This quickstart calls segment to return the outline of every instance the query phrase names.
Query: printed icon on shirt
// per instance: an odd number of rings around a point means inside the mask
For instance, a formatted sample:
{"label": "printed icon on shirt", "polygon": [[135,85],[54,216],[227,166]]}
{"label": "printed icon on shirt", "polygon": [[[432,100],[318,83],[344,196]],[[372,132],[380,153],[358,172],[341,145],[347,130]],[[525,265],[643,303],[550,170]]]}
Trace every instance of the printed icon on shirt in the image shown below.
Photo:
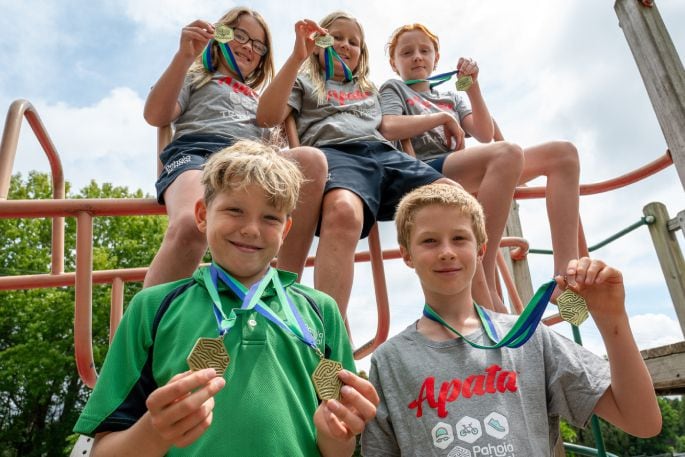
{"label": "printed icon on shirt", "polygon": [[469,443],[473,443],[477,440],[482,436],[482,431],[480,421],[468,416],[464,416],[456,425],[457,433],[459,440]]}
{"label": "printed icon on shirt", "polygon": [[484,420],[485,427],[485,432],[489,435],[494,437],[500,439],[504,438],[509,432],[509,427],[507,418],[501,414],[495,412],[491,412]]}
{"label": "printed icon on shirt", "polygon": [[462,447],[460,446],[455,446],[449,453],[446,457],[472,457],[472,454],[470,450]]}
{"label": "printed icon on shirt", "polygon": [[454,437],[453,432],[451,425],[443,422],[439,422],[432,430],[432,436],[434,445],[439,448],[444,450],[454,441]]}

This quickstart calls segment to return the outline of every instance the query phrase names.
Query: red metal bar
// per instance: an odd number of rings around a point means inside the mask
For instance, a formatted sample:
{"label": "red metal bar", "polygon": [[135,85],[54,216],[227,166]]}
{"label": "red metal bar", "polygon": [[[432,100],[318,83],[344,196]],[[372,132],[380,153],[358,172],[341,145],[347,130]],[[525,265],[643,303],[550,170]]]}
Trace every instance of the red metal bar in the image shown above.
{"label": "red metal bar", "polygon": [[[606,192],[620,188],[639,181],[660,171],[670,166],[673,162],[668,149],[665,154],[657,159],[645,165],[623,175],[607,180],[589,184],[580,185],[580,195],[589,195]],[[522,199],[541,198],[545,196],[545,187],[517,187],[514,196],[515,199]]]}
{"label": "red metal bar", "polygon": [[[53,194],[53,199],[65,199],[65,184],[62,165],[58,153],[45,128],[37,112],[27,100],[16,100],[11,104],[7,115],[0,147],[0,200],[5,200],[7,196],[17,148],[21,126],[22,116],[26,118],[42,148],[47,157],[51,170]],[[54,217],[52,223],[51,273],[58,274],[64,272],[64,217]]]}
{"label": "red metal bar", "polygon": [[373,339],[356,349],[354,353],[355,359],[360,359],[370,354],[377,347],[386,340],[389,332],[389,322],[390,318],[387,285],[385,278],[383,262],[383,254],[381,249],[378,225],[374,224],[369,234],[368,241],[370,252],[370,257],[378,314],[378,320],[376,333]]}
{"label": "red metal bar", "polygon": [[119,277],[115,277],[112,283],[111,292],[110,321],[109,340],[110,344],[117,328],[121,320],[123,313],[124,283],[124,281]]}
{"label": "red metal bar", "polygon": [[[0,290],[19,290],[56,287],[71,287],[75,286],[76,272],[68,272],[57,275],[47,274],[12,276],[0,276]],[[113,270],[104,270],[94,271],[92,277],[93,284],[112,284],[116,278],[120,278],[123,282],[142,282],[148,269],[147,267],[141,267],[139,268],[133,268]]]}
{"label": "red metal bar", "polygon": [[505,284],[510,300],[513,309],[511,310],[516,314],[521,314],[524,308],[524,306],[516,288],[516,285],[507,266],[504,257],[499,249],[496,260],[498,266],[499,272]]}
{"label": "red metal bar", "polygon": [[92,345],[92,241],[93,223],[91,215],[85,211],[77,214],[77,238],[76,261],[75,297],[74,339],[76,363],[79,375],[87,386],[93,388],[97,380],[97,374],[94,363]]}
{"label": "red metal bar", "polygon": [[159,204],[153,199],[68,199],[66,200],[8,200],[0,203],[0,218],[33,218],[63,216],[76,216],[79,212],[86,211],[96,216],[158,215],[165,214],[166,208]]}

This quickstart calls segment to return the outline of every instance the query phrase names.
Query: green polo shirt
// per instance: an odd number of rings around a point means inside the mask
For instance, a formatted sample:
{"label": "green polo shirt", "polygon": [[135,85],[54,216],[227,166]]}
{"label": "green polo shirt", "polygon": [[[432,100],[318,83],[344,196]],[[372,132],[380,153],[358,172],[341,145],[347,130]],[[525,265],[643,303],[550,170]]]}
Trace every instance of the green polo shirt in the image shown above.
{"label": "green polo shirt", "polygon": [[[304,456],[319,455],[313,416],[319,402],[310,377],[319,361],[315,351],[253,310],[236,310],[237,322],[224,340],[231,361],[224,375],[227,385],[216,395],[212,425],[193,445],[181,449],[173,447],[167,455],[219,456],[224,455],[255,456]],[[124,430],[132,425],[146,412],[145,399],[155,389],[166,384],[171,377],[188,369],[186,358],[199,337],[218,337],[217,323],[212,310],[212,302],[205,286],[201,268],[196,271],[192,278],[145,289],[133,298],[116,332],[96,385],[74,429],[78,433],[93,435],[99,432]],[[321,351],[329,353],[329,358],[341,362],[346,369],[355,372],[352,352],[341,316],[333,299],[323,293],[296,283],[294,274],[279,270],[279,275],[288,295],[311,330]],[[233,308],[240,308],[241,302],[221,281],[219,287],[223,310],[227,316]],[[266,288],[262,300],[280,316],[284,315],[272,284]],[[305,294],[315,302],[321,315],[316,310],[301,293]]]}

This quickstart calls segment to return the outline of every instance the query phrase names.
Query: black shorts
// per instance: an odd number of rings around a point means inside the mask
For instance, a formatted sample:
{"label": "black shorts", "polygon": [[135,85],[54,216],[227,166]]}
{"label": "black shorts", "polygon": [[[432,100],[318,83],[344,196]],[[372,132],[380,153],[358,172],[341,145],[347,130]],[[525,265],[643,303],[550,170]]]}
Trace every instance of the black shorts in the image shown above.
{"label": "black shorts", "polygon": [[184,172],[190,170],[201,170],[210,155],[235,143],[236,139],[219,135],[197,134],[188,134],[180,137],[173,141],[161,152],[160,157],[163,167],[162,171],[155,184],[157,195],[157,200],[160,204],[164,204],[164,193],[174,180]]}
{"label": "black shorts", "polygon": [[443,177],[442,175],[424,163],[382,142],[359,142],[318,147],[327,157],[329,174],[324,192],[339,188],[347,189],[360,197],[364,204],[364,220],[361,238],[366,237],[370,229],[377,220],[383,221],[392,220],[399,200],[407,193],[416,188],[433,182]]}
{"label": "black shorts", "polygon": [[443,155],[443,156],[436,158],[425,160],[425,163],[434,169],[438,172],[442,174],[444,166],[444,164],[448,155],[448,154]]}

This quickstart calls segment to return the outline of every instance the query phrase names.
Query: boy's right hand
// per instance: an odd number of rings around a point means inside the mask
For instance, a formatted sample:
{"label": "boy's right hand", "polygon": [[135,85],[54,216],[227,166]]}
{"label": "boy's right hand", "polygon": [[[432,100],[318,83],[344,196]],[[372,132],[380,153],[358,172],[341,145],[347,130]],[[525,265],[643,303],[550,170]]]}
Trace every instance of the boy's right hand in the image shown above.
{"label": "boy's right hand", "polygon": [[214,27],[211,23],[201,20],[196,20],[191,23],[183,27],[180,39],[179,48],[179,53],[189,60],[193,60],[202,53],[202,52],[214,35]]}
{"label": "boy's right hand", "polygon": [[295,32],[296,36],[293,51],[293,57],[303,63],[312,53],[316,47],[315,43],[314,34],[323,35],[327,34],[327,30],[320,27],[315,21],[308,19],[301,19],[295,25]]}
{"label": "boy's right hand", "polygon": [[445,138],[445,144],[450,150],[455,151],[463,149],[465,145],[464,140],[465,135],[464,131],[455,117],[451,113],[443,112],[446,116],[446,121],[443,125],[443,127]]}
{"label": "boy's right hand", "polygon": [[212,422],[212,411],[214,407],[214,395],[225,386],[225,380],[221,377],[217,377],[215,370],[210,368],[198,371],[189,371],[176,375],[165,385],[152,392],[146,402],[151,425],[161,439],[170,446],[183,447],[190,445],[205,432]]}

